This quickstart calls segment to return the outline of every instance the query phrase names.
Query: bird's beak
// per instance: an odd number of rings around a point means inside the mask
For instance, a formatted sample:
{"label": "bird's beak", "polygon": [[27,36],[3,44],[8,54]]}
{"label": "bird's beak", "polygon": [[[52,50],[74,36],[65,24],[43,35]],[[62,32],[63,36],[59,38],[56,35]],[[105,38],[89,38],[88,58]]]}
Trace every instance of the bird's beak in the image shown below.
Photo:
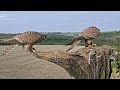
{"label": "bird's beak", "polygon": [[44,40],[47,40],[47,36],[48,35],[44,34]]}

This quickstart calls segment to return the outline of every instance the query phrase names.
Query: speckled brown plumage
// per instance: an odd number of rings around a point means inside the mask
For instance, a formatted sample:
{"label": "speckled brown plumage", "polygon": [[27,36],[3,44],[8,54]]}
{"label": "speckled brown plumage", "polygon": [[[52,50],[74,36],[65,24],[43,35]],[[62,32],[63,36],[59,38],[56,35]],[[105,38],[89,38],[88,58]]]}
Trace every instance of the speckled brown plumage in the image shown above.
{"label": "speckled brown plumage", "polygon": [[46,35],[44,35],[38,32],[31,31],[27,31],[27,32],[22,33],[18,35],[17,35],[11,39],[5,42],[7,43],[14,44],[14,45],[19,44],[17,45],[22,45],[24,49],[24,46],[28,46],[25,48],[31,52],[32,51],[33,52],[34,51],[35,53],[35,50],[32,46],[37,43],[42,41],[42,40],[46,39]]}
{"label": "speckled brown plumage", "polygon": [[78,44],[79,44],[80,41],[84,40],[85,42],[85,46],[88,47],[88,46],[93,44],[92,41],[94,39],[98,36],[100,35],[100,31],[97,27],[93,26],[89,27],[81,32],[80,33],[78,37],[73,39],[72,40],[71,42],[66,45],[67,47],[67,45],[71,45],[71,46],[67,51],[71,50],[73,48]]}

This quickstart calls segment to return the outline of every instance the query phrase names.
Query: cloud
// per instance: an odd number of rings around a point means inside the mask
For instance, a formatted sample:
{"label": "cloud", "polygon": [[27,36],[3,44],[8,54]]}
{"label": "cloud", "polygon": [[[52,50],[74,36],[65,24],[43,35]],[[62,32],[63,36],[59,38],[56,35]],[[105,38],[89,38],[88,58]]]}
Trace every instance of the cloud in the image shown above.
{"label": "cloud", "polygon": [[0,19],[3,19],[7,17],[6,15],[0,15]]}
{"label": "cloud", "polygon": [[[36,25],[32,27],[50,27],[62,26],[73,25],[69,23],[63,23],[65,24],[59,23],[55,23],[57,24],[48,24],[44,25],[46,24],[40,25]],[[33,26],[29,26],[31,27]]]}
{"label": "cloud", "polygon": [[4,18],[4,20],[17,20],[14,18]]}
{"label": "cloud", "polygon": [[10,16],[4,15],[0,15],[0,20],[14,20],[16,19]]}

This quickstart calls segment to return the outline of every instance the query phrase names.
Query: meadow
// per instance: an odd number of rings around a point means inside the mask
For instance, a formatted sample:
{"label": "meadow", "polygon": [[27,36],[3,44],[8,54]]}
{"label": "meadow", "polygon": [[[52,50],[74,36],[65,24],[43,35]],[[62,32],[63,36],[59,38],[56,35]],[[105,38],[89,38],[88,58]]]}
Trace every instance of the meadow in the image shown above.
{"label": "meadow", "polygon": [[[74,36],[78,36],[79,32],[73,33],[66,33],[55,32],[51,33],[48,33],[47,35],[47,39],[44,41],[37,44],[48,45],[64,45],[68,43],[69,41],[70,43],[70,39],[74,38]],[[102,45],[107,44],[105,45],[119,46],[120,44],[120,31],[112,31],[110,32],[102,32],[101,35],[94,40],[97,45],[100,46],[98,45]],[[0,45],[7,45],[7,43],[3,43],[4,38],[5,39],[9,39],[15,36],[16,35],[18,34],[0,34]],[[84,46],[84,42],[82,42],[78,45]]]}

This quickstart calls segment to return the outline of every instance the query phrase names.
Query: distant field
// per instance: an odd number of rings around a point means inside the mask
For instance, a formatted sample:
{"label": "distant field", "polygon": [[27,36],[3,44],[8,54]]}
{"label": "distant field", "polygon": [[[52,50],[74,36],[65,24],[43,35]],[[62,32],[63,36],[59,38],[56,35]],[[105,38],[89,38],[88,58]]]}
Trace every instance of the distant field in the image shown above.
{"label": "distant field", "polygon": [[[51,63],[47,61],[35,58],[34,56],[30,55],[30,53],[25,51],[25,49],[24,51],[20,45],[19,47],[17,47],[12,51],[6,55],[2,57],[1,56],[0,54],[0,79],[72,79],[75,77],[70,77],[68,73],[61,67],[53,63]],[[61,50],[65,50],[69,48],[69,46],[59,45],[36,45],[34,46],[37,50],[44,51],[50,51]],[[10,46],[6,45],[8,46],[3,45],[5,46],[0,46],[0,53],[8,47]],[[72,50],[70,51],[74,51],[81,47],[79,46],[76,47]]]}
{"label": "distant field", "polygon": [[[69,41],[70,43],[70,39],[74,38],[74,36],[78,36],[79,32],[73,33],[66,33],[55,32],[51,33],[48,33],[47,36],[47,40],[44,41],[37,44],[48,45],[64,45],[68,43]],[[120,31],[113,31],[111,32],[102,32],[100,36],[95,39],[95,43],[98,45],[103,45],[103,44],[115,46],[120,46]],[[15,36],[17,34],[0,34],[0,45],[3,45],[7,44],[2,42],[4,41],[1,40],[5,39],[9,39]],[[84,45],[84,42],[80,42],[80,45]]]}
{"label": "distant field", "polygon": [[18,34],[0,34],[0,39],[8,39],[13,37]]}

